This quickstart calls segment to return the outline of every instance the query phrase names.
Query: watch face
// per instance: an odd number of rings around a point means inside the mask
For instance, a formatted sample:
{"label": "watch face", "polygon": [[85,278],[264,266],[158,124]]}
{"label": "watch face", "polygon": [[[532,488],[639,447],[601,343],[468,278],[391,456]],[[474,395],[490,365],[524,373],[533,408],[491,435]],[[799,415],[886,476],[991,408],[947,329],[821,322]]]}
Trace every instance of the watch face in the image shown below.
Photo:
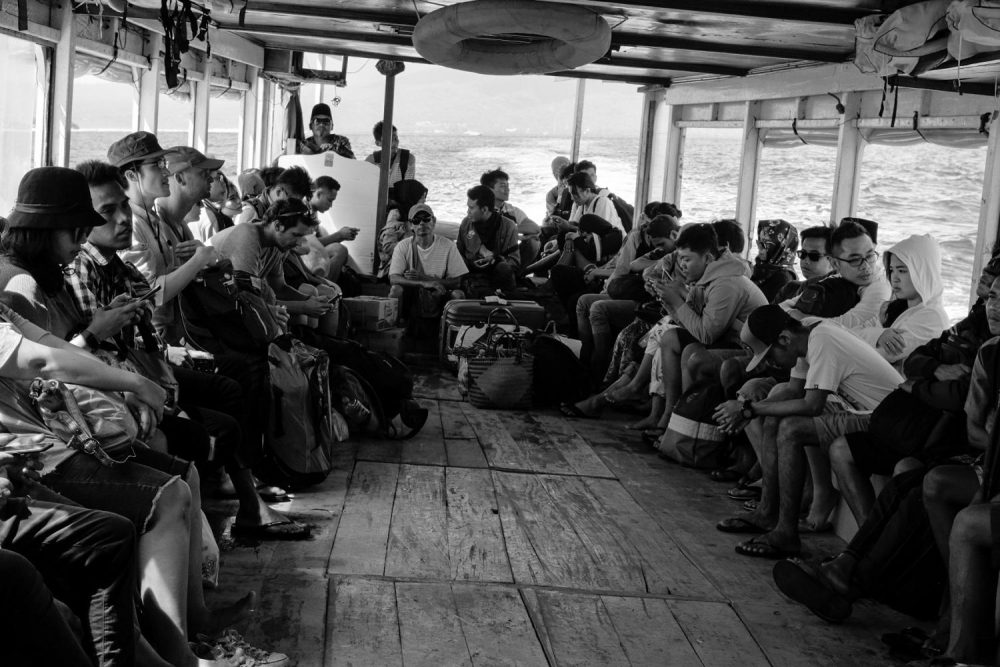
{"label": "watch face", "polygon": [[753,411],[749,407],[745,407],[741,409],[741,416],[745,419],[752,419],[754,416]]}

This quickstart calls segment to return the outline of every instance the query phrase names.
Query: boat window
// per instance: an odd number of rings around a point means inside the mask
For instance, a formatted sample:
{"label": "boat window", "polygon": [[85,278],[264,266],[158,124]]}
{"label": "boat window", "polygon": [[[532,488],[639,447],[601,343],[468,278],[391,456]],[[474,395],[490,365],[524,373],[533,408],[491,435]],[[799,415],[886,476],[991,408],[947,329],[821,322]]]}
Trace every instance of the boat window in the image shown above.
{"label": "boat window", "polygon": [[685,136],[683,158],[680,207],[683,213],[683,222],[704,222],[719,218],[731,217],[735,214],[741,149],[742,129],[727,129],[687,128]]}
{"label": "boat window", "polygon": [[44,108],[46,103],[45,48],[28,41],[0,34],[0,86],[3,91],[39,91],[34,97],[20,94],[0,95],[0,155],[4,156],[0,163],[0,216],[11,209],[16,198],[17,187],[23,174],[30,169],[41,165],[42,147],[44,132]]}
{"label": "boat window", "polygon": [[[635,93],[635,84],[589,81],[586,88],[584,104],[583,125],[579,152],[580,158],[594,162],[598,170],[598,184],[631,204],[634,200],[636,181],[636,157],[639,152],[639,137],[644,97]],[[614,127],[601,126],[609,118],[615,118]],[[567,129],[572,132],[571,124]]]}
{"label": "boat window", "polygon": [[944,306],[953,321],[964,317],[968,312],[969,290],[986,160],[986,147],[958,148],[921,142],[910,145],[865,145],[860,171],[860,185],[856,215],[880,222],[878,244],[883,250],[912,234],[931,234],[940,242],[942,253],[942,275],[945,286]]}
{"label": "boat window", "polygon": [[89,160],[107,160],[107,148],[116,140],[133,131],[133,122],[137,101],[137,86],[132,80],[132,69],[127,67],[120,69],[121,78],[109,78],[106,71],[99,77],[93,68],[81,70],[79,64],[85,61],[77,54],[77,76],[74,81],[74,92],[72,114],[72,128],[70,138],[70,167]]}
{"label": "boat window", "polygon": [[240,138],[239,132],[242,109],[242,92],[213,85],[211,99],[209,103],[209,128],[207,153],[216,158],[226,160],[223,170],[235,183],[235,177],[239,172],[237,161],[238,145]]}
{"label": "boat window", "polygon": [[157,129],[156,133],[160,143],[164,148],[181,145],[190,145],[193,119],[193,105],[192,96],[193,84],[183,80],[179,86],[172,90],[166,88],[165,80],[161,77],[159,91]]}

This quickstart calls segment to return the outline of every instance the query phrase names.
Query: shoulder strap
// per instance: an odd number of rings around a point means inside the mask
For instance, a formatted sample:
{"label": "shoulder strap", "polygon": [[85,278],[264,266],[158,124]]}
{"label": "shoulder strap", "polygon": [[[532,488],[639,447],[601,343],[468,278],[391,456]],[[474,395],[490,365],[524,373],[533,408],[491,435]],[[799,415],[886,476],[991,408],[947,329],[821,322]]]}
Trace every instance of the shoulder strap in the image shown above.
{"label": "shoulder strap", "polygon": [[407,169],[409,165],[410,153],[407,149],[399,149],[399,161],[400,173],[403,179],[406,179],[406,175]]}

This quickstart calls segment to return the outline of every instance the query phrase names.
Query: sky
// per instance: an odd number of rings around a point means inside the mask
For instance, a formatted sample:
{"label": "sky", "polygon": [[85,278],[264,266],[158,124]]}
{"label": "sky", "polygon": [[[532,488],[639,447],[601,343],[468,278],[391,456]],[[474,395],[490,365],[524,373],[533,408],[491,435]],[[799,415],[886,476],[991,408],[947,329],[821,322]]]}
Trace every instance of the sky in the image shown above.
{"label": "sky", "polygon": [[[511,133],[526,135],[571,136],[577,83],[575,79],[540,76],[505,77],[480,75],[434,66],[408,63],[404,72],[396,77],[394,123],[402,133],[449,133],[478,132],[485,135]],[[373,60],[350,58],[345,88],[323,87],[323,100],[330,103],[338,96],[341,103],[334,108],[335,131],[350,135],[369,133],[373,124],[382,115],[385,78],[377,72]],[[591,136],[638,136],[642,98],[636,85],[594,81],[586,82],[584,133]],[[74,124],[84,129],[127,129],[131,123],[131,87],[125,84],[113,84],[88,76],[77,79],[74,100]],[[182,130],[187,128],[190,112],[186,102],[162,95],[160,107],[160,128],[164,130]],[[234,101],[213,98],[210,124],[213,130],[233,129],[238,106]],[[303,112],[307,115],[317,97],[318,86],[305,87],[302,97]],[[340,69],[340,58],[330,57],[329,69]]]}

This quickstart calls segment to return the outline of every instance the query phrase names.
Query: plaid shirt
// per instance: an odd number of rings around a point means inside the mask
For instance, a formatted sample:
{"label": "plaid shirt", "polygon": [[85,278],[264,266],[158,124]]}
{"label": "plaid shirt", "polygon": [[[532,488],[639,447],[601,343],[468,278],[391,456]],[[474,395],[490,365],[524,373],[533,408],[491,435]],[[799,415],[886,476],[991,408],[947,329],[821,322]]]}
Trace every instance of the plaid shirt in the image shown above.
{"label": "plaid shirt", "polygon": [[97,310],[111,302],[117,295],[126,294],[139,297],[150,289],[148,282],[135,266],[123,260],[116,254],[106,257],[88,241],[83,243],[79,252],[66,279],[88,322],[92,320]]}

